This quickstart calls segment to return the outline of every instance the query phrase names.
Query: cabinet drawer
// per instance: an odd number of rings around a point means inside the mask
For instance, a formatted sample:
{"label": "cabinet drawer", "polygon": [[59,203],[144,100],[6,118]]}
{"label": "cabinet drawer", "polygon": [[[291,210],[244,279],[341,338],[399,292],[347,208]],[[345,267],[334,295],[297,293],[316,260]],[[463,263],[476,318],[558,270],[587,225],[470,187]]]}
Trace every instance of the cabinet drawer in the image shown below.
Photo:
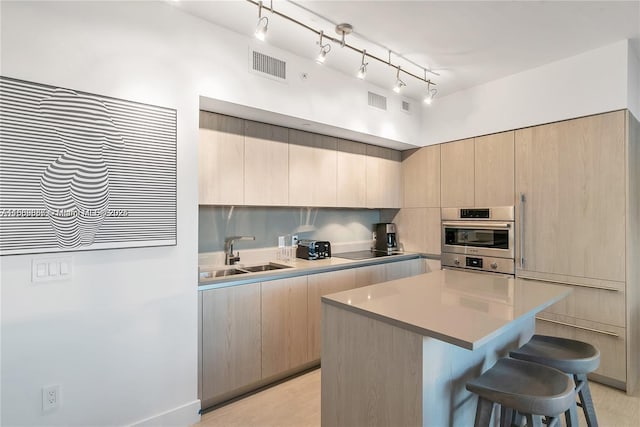
{"label": "cabinet drawer", "polygon": [[572,317],[584,320],[622,327],[625,327],[625,293],[617,290],[609,290],[578,286],[565,285],[573,291],[565,298],[548,308],[545,312]]}
{"label": "cabinet drawer", "polygon": [[555,336],[578,340],[590,343],[599,349],[601,353],[600,367],[593,373],[624,383],[626,380],[626,352],[625,329],[618,327],[573,318],[549,313],[541,313],[537,316],[536,325],[536,334]]}

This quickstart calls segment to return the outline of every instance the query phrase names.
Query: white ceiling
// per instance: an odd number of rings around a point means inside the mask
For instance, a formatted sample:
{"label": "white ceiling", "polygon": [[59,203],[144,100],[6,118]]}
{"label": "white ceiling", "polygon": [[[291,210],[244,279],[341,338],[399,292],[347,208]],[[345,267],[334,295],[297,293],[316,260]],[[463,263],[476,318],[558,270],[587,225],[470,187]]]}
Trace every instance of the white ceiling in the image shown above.
{"label": "white ceiling", "polygon": [[[640,52],[640,0],[630,1],[301,1],[273,0],[274,8],[316,29],[336,37],[335,24],[345,22],[353,25],[354,33],[346,37],[349,44],[386,59],[390,50],[420,65],[437,71],[441,76],[427,75],[437,84],[438,96],[444,95],[603,46],[624,39],[632,39],[636,51]],[[172,3],[189,13],[242,34],[252,35],[257,21],[257,7],[245,0],[221,1],[182,1]],[[315,58],[318,50],[314,33],[267,12],[270,21],[268,36],[265,42],[303,57]],[[362,60],[357,53],[334,44],[324,65],[354,76]],[[370,59],[368,80],[377,85],[390,88],[395,81],[395,71]],[[425,84],[408,76],[402,79],[408,84],[402,95],[421,100],[425,92]],[[425,75],[422,69],[393,55],[391,61],[416,74]],[[263,2],[269,7],[269,0]]]}

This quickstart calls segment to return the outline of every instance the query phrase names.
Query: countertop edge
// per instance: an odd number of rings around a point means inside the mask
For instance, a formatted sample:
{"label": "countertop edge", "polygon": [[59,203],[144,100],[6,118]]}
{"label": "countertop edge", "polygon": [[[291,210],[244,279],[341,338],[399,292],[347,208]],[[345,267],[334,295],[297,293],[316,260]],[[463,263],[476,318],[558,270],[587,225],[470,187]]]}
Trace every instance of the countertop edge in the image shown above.
{"label": "countertop edge", "polygon": [[[407,253],[389,257],[373,258],[362,260],[348,260],[343,264],[301,268],[297,267],[258,273],[249,273],[251,276],[243,275],[241,279],[234,277],[211,280],[211,282],[198,284],[198,291],[208,290],[221,288],[262,282],[329,272],[390,263],[414,259],[440,259],[439,255],[416,253]],[[287,264],[282,262],[278,261],[278,263]]]}

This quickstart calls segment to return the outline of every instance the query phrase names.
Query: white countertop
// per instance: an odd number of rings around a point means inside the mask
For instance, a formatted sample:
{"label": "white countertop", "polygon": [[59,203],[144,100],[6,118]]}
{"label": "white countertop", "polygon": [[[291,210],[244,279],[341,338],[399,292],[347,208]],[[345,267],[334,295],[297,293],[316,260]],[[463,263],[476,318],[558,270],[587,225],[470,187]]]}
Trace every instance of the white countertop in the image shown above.
{"label": "white countertop", "polygon": [[565,287],[539,281],[509,278],[504,276],[449,270],[439,270],[430,273],[346,291],[322,297],[323,302],[362,314],[423,335],[428,336],[471,350],[476,349],[500,334],[520,319],[529,318],[568,295],[570,291]]}

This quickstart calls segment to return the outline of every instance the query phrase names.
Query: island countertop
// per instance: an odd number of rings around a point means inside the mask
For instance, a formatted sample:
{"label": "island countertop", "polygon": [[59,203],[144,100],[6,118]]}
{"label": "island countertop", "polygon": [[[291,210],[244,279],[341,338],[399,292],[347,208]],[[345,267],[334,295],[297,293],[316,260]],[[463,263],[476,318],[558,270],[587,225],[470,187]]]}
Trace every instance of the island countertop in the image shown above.
{"label": "island countertop", "polygon": [[565,287],[539,281],[513,278],[506,276],[476,273],[453,270],[440,270],[420,275],[342,292],[322,297],[323,302],[373,318],[407,330],[464,348],[474,350],[503,333],[520,319],[529,318],[568,295],[570,291]]}

